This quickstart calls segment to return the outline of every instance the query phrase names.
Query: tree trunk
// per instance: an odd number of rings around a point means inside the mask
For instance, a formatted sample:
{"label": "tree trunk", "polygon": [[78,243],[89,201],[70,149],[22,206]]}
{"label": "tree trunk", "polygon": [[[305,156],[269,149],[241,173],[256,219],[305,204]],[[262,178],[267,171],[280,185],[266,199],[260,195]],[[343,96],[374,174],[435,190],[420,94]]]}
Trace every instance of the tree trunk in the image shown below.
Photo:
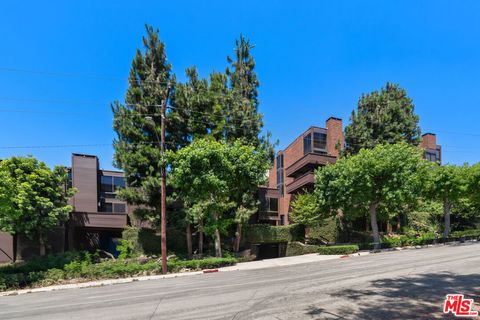
{"label": "tree trunk", "polygon": [[387,234],[391,234],[393,232],[393,228],[391,223],[389,222],[391,221],[387,221],[386,229],[387,233]]}
{"label": "tree trunk", "polygon": [[445,198],[444,201],[444,212],[445,226],[443,235],[444,241],[445,244],[446,242],[449,234],[450,224],[450,213],[451,207],[448,198]]}
{"label": "tree trunk", "polygon": [[[215,230],[214,234],[215,236],[215,253],[216,257],[222,257],[221,244],[221,240],[220,233],[218,227],[216,227]],[[219,219],[218,215],[219,214],[214,214],[214,219],[217,224]]]}
{"label": "tree trunk", "polygon": [[40,252],[40,256],[44,256],[46,253],[46,251],[45,242],[42,234],[40,232],[39,236]]}
{"label": "tree trunk", "polygon": [[241,237],[242,228],[242,224],[240,223],[237,224],[236,236],[234,244],[234,252],[238,253],[239,252]]}
{"label": "tree trunk", "polygon": [[380,238],[378,229],[377,218],[376,214],[377,204],[372,204],[369,206],[371,225],[374,242],[374,250],[376,250],[380,249]]}
{"label": "tree trunk", "polygon": [[13,234],[13,262],[16,262],[17,258],[17,248],[18,236],[15,232],[15,234]]}
{"label": "tree trunk", "polygon": [[203,232],[203,221],[201,218],[199,221],[198,233],[199,235],[198,250],[198,252],[201,256],[203,253],[204,235]]}
{"label": "tree trunk", "polygon": [[188,222],[186,228],[186,234],[187,248],[188,256],[191,257],[192,255],[192,239],[191,226],[190,222]]}

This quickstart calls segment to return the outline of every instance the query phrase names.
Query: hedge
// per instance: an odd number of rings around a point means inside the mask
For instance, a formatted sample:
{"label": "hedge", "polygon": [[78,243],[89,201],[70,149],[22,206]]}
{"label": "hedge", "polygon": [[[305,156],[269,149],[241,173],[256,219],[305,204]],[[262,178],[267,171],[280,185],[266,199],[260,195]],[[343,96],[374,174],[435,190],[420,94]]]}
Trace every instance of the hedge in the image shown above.
{"label": "hedge", "polygon": [[[129,276],[135,276],[157,274],[161,273],[161,263],[155,260],[142,260],[138,259],[124,260],[109,260],[99,261],[98,256],[85,253],[69,252],[64,255],[51,255],[42,257],[32,264],[30,262],[14,264],[0,267],[0,291],[28,287],[33,287],[44,286],[59,283],[65,283],[75,279],[76,283],[80,278],[83,281],[100,279],[119,278]],[[169,272],[177,272],[184,269],[197,270],[233,265],[238,261],[235,258],[230,257],[226,258],[208,258],[200,260],[169,260],[167,263]],[[75,259],[71,260],[72,257],[76,257]]]}
{"label": "hedge", "polygon": [[308,228],[307,240],[311,242],[325,242],[334,243],[339,240],[339,235],[337,223],[335,218],[330,218],[325,220],[323,224],[319,226],[313,226]]}
{"label": "hedge", "polygon": [[305,231],[304,227],[302,225],[294,224],[286,226],[274,226],[263,224],[257,224],[253,225],[248,225],[245,230],[242,240],[243,243],[263,244],[264,243],[274,243],[283,242],[300,241],[304,239]]}
{"label": "hedge", "polygon": [[339,245],[337,246],[319,246],[317,252],[322,255],[340,255],[351,254],[359,251],[359,247],[356,245]]}
{"label": "hedge", "polygon": [[356,245],[347,245],[327,246],[307,245],[300,242],[290,242],[287,246],[286,256],[293,256],[314,253],[318,253],[322,255],[338,255],[351,254],[357,252],[360,248]]}
{"label": "hedge", "polygon": [[[433,233],[426,233],[416,237],[411,237],[404,235],[388,237],[382,237],[381,246],[383,248],[391,248],[409,246],[418,246],[444,242],[441,234],[437,235]],[[451,232],[447,240],[448,241],[457,241],[464,236],[467,239],[475,239],[480,238],[480,229],[472,229],[468,230]],[[373,242],[368,243],[360,243],[358,244],[361,250],[373,250]]]}
{"label": "hedge", "polygon": [[286,256],[294,256],[313,253],[317,253],[318,251],[318,247],[320,246],[315,245],[311,245],[300,243],[302,242],[294,241],[296,242],[291,242],[287,244],[286,252]]}

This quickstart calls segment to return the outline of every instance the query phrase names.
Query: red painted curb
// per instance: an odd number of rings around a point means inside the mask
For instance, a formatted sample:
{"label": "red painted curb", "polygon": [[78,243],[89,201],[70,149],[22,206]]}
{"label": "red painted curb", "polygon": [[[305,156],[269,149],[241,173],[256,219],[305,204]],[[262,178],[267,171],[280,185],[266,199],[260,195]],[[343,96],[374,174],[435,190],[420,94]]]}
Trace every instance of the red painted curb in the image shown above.
{"label": "red painted curb", "polygon": [[207,269],[202,271],[204,272],[202,273],[212,273],[220,271],[217,269]]}
{"label": "red painted curb", "polygon": [[345,256],[341,256],[340,258],[348,258],[350,256],[347,255],[343,255]]}

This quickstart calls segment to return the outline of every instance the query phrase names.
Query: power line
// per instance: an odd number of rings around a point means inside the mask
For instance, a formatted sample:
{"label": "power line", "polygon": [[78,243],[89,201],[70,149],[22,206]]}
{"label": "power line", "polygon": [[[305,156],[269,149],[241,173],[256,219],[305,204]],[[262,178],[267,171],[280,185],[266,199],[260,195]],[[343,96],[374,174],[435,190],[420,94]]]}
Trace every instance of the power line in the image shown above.
{"label": "power line", "polygon": [[132,78],[125,79],[125,77],[121,77],[108,75],[90,74],[86,74],[69,72],[55,72],[39,70],[24,69],[18,68],[0,67],[0,72],[21,73],[25,73],[32,74],[49,76],[54,77],[73,78],[86,79],[100,80],[127,81],[127,82],[134,81],[138,83],[168,84],[168,81],[148,80],[144,80]]}

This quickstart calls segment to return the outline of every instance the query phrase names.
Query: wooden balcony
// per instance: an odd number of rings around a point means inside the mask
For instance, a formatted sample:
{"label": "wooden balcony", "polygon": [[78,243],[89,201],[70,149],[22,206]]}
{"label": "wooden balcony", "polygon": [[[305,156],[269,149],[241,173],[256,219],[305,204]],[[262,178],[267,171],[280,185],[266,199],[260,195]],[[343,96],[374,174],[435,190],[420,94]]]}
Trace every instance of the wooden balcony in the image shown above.
{"label": "wooden balcony", "polygon": [[313,170],[319,166],[324,165],[328,163],[335,163],[337,157],[324,154],[308,153],[296,161],[291,165],[285,169],[285,173],[287,177],[291,177],[296,178],[301,176],[308,172],[313,172]]}
{"label": "wooden balcony", "polygon": [[286,186],[286,192],[290,194],[292,194],[306,188],[312,188],[314,184],[314,173],[315,172],[311,171],[306,173],[299,177],[295,178],[295,180]]}
{"label": "wooden balcony", "polygon": [[260,211],[258,214],[258,219],[261,220],[278,221],[280,220],[279,216],[278,211]]}
{"label": "wooden balcony", "polygon": [[102,228],[109,228],[122,229],[127,226],[127,213],[100,213],[78,212],[71,212],[71,223],[75,226]]}

